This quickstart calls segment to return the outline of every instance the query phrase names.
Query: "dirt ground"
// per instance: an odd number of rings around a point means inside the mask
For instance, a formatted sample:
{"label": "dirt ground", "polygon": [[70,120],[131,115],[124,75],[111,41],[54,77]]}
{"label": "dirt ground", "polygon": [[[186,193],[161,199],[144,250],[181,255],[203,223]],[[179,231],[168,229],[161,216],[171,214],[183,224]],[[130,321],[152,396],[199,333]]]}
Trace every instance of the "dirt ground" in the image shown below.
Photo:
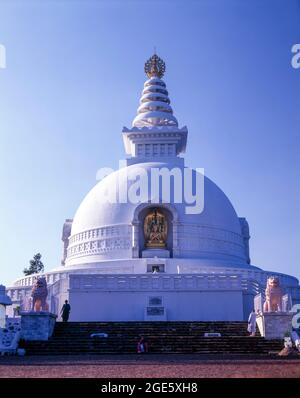
{"label": "dirt ground", "polygon": [[141,377],[148,378],[187,378],[191,377],[200,378],[271,378],[300,378],[300,358],[286,359],[275,358],[271,359],[224,359],[215,359],[184,355],[178,356],[166,356],[150,355],[148,356],[108,356],[86,357],[82,356],[72,357],[0,357],[0,378],[88,378],[137,378]]}

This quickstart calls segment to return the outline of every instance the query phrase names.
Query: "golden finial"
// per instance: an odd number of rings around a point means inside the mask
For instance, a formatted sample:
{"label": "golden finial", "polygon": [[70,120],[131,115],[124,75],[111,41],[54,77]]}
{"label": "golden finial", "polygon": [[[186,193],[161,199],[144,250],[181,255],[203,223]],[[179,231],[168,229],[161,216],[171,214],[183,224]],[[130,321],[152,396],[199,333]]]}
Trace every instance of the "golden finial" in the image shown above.
{"label": "golden finial", "polygon": [[165,72],[165,62],[154,53],[154,55],[146,61],[144,70],[146,74],[149,78],[154,77],[162,78]]}

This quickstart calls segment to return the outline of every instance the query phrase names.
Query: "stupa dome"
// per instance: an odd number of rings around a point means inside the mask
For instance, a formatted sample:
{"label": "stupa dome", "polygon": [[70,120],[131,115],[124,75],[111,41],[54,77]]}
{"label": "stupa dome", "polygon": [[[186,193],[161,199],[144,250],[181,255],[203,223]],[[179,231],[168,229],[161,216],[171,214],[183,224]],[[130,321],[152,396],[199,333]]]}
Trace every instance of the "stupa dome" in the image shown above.
{"label": "stupa dome", "polygon": [[[162,168],[171,169],[170,163],[154,162],[135,164],[112,173],[99,182],[86,196],[77,210],[73,222],[66,265],[72,264],[78,260],[82,263],[86,263],[110,259],[132,258],[132,229],[139,216],[139,211],[149,207],[165,208],[172,214],[172,223],[176,224],[178,240],[176,253],[173,257],[186,258],[234,258],[243,262],[245,261],[244,249],[239,219],[232,205],[221,189],[208,178],[204,176],[204,210],[199,214],[186,214],[187,203],[176,203],[171,199],[169,203],[159,203],[162,199],[161,194],[158,201],[153,202],[151,195],[151,169],[161,170]],[[143,198],[143,204],[128,203],[111,203],[111,199],[107,200],[107,193],[112,187],[116,187],[115,194],[118,199],[120,192],[130,191],[130,183],[127,176],[133,174],[140,173],[141,169],[145,171],[149,182],[148,196]],[[170,191],[172,192],[173,186],[171,181]],[[194,178],[196,172],[192,171]],[[195,185],[195,177],[192,184]]]}

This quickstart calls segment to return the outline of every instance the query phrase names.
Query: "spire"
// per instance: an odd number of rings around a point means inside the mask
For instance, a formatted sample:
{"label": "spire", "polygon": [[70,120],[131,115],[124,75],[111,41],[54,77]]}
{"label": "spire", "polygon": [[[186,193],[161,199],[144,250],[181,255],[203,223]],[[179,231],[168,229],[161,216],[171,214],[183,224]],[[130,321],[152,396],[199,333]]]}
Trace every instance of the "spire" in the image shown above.
{"label": "spire", "polygon": [[157,77],[159,78],[163,77],[165,70],[165,63],[162,59],[158,57],[156,53],[153,53],[155,54],[146,61],[144,69],[146,74],[149,78],[153,77]]}
{"label": "spire", "polygon": [[166,89],[166,85],[162,79],[166,69],[164,61],[155,53],[152,57],[147,60],[145,64],[145,72],[149,79],[145,82],[140,101],[140,105],[137,111],[137,115],[133,122],[133,127],[169,126],[178,126],[177,120],[173,115],[173,111],[170,105],[170,101],[168,97],[168,92]]}

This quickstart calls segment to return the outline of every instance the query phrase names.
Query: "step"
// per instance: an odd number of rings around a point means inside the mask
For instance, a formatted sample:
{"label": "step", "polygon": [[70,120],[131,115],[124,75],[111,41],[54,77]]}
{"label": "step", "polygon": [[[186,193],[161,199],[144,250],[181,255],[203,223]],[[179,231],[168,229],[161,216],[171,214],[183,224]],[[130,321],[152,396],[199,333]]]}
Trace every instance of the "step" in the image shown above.
{"label": "step", "polygon": [[[266,340],[258,334],[254,337],[249,337],[247,330],[247,322],[168,322],[80,322],[56,323],[53,337],[48,341],[26,342],[26,348],[28,355],[69,355],[76,354],[80,355],[109,354],[118,354],[122,353],[135,354],[140,334],[148,339],[150,353],[179,353],[220,354],[253,354],[258,355],[267,354],[271,351],[279,351],[282,347],[282,340]],[[108,338],[90,338],[91,333],[104,332],[108,334]],[[204,337],[204,332],[212,331],[221,333],[221,337]]]}

